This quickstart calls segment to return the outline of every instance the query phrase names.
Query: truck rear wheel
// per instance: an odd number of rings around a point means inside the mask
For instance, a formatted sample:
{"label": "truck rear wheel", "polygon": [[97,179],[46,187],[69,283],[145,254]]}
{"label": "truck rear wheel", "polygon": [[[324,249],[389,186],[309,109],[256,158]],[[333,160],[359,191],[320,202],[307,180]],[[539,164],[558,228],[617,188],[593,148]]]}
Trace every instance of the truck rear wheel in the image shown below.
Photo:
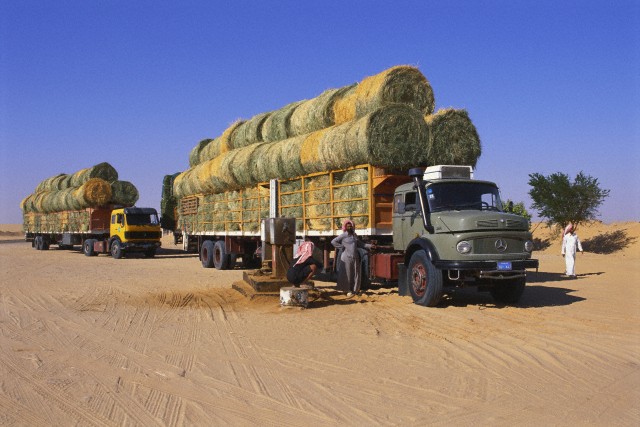
{"label": "truck rear wheel", "polygon": [[214,267],[213,259],[214,249],[214,242],[210,240],[207,240],[202,243],[200,256],[203,268],[210,268]]}
{"label": "truck rear wheel", "polygon": [[94,256],[98,254],[94,251],[94,247],[95,239],[88,239],[84,241],[83,246],[83,252],[85,256]]}
{"label": "truck rear wheel", "polygon": [[42,236],[36,236],[34,239],[33,243],[33,247],[37,250],[42,250]]}
{"label": "truck rear wheel", "polygon": [[114,239],[111,244],[110,252],[112,256],[114,259],[118,259],[122,258],[123,254],[122,246],[120,240],[116,239]]}
{"label": "truck rear wheel", "polygon": [[418,250],[412,256],[409,263],[408,273],[408,286],[415,304],[426,306],[436,306],[442,297],[443,293],[443,284],[442,273],[434,267],[424,251]]}
{"label": "truck rear wheel", "polygon": [[215,268],[219,270],[227,270],[229,262],[229,257],[226,251],[224,241],[220,240],[215,242],[214,248],[213,261]]}
{"label": "truck rear wheel", "polygon": [[519,301],[525,289],[526,283],[526,278],[523,277],[513,279],[497,281],[491,289],[490,292],[492,296],[497,302],[505,304],[514,304]]}

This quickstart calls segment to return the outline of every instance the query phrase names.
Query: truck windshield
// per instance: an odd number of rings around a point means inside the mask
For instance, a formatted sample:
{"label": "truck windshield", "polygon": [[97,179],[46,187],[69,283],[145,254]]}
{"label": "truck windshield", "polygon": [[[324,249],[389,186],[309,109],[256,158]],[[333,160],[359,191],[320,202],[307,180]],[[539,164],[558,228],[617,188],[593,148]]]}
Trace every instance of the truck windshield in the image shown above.
{"label": "truck windshield", "polygon": [[436,183],[428,186],[426,189],[427,198],[431,212],[437,212],[453,210],[486,210],[503,211],[498,188],[494,185],[483,183],[461,182],[451,182],[449,183]]}
{"label": "truck windshield", "polygon": [[128,225],[158,225],[159,223],[157,214],[127,214],[126,217]]}

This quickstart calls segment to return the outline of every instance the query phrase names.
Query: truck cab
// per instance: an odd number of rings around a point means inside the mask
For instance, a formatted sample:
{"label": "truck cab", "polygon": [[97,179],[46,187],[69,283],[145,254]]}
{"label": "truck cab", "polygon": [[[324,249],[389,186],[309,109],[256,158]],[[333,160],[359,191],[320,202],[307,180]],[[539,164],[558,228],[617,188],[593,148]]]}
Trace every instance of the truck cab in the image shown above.
{"label": "truck cab", "polygon": [[504,212],[499,190],[495,183],[473,179],[473,172],[471,166],[433,166],[423,171],[419,169],[410,171],[414,182],[401,185],[395,190],[393,216],[393,249],[403,252],[406,275],[399,276],[399,286],[409,293],[417,304],[432,306],[437,304],[447,289],[471,285],[478,286],[480,290],[488,290],[499,303],[516,303],[524,291],[526,280],[526,268],[538,268],[538,260],[531,259],[533,244],[528,221],[524,217]]}
{"label": "truck cab", "polygon": [[148,257],[154,257],[156,251],[161,245],[160,241],[162,236],[158,215],[156,210],[151,208],[125,207],[112,210],[110,224],[109,251],[114,258],[119,258],[123,256],[124,252],[142,252]]}

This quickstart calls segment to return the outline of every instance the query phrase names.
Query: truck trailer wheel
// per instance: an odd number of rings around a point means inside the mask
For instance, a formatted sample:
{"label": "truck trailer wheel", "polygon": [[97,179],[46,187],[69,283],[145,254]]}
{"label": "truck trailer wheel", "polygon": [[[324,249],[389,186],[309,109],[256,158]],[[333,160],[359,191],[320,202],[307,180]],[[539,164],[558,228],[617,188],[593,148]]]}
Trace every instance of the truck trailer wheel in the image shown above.
{"label": "truck trailer wheel", "polygon": [[426,306],[436,306],[442,297],[443,293],[443,284],[442,273],[435,268],[423,250],[418,250],[412,255],[407,272],[408,276],[408,286],[415,304]]}
{"label": "truck trailer wheel", "polygon": [[229,263],[229,257],[226,251],[224,241],[220,240],[215,242],[214,248],[213,261],[215,268],[219,270],[227,270]]}
{"label": "truck trailer wheel", "polygon": [[504,304],[514,304],[519,301],[525,289],[526,283],[526,278],[524,277],[506,280],[496,281],[490,292],[495,301]]}
{"label": "truck trailer wheel", "polygon": [[98,254],[94,251],[94,247],[95,239],[88,239],[84,241],[83,246],[83,252],[85,256],[94,256]]}
{"label": "truck trailer wheel", "polygon": [[214,242],[210,240],[207,240],[202,243],[200,256],[203,268],[210,268],[214,267],[213,259],[214,249]]}
{"label": "truck trailer wheel", "polygon": [[36,236],[34,239],[33,243],[33,247],[37,250],[42,250],[42,236]]}
{"label": "truck trailer wheel", "polygon": [[122,246],[120,240],[116,239],[114,239],[111,244],[110,252],[112,256],[114,259],[118,259],[122,258],[123,254]]}

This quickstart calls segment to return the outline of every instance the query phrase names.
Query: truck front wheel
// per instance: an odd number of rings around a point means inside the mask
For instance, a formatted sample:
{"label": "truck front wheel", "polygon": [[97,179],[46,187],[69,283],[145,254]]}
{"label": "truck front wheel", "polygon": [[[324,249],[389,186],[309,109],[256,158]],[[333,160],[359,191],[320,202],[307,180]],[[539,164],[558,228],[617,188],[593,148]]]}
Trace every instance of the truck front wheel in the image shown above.
{"label": "truck front wheel", "polygon": [[84,241],[83,246],[83,253],[87,256],[93,256],[97,255],[97,254],[94,249],[94,245],[95,241],[94,239],[88,239]]}
{"label": "truck front wheel", "polygon": [[122,258],[123,254],[122,246],[120,240],[116,239],[114,239],[111,244],[110,252],[112,256],[114,259],[118,259]]}
{"label": "truck front wheel", "polygon": [[524,291],[526,284],[526,278],[523,277],[513,279],[497,281],[491,289],[490,292],[496,302],[506,304],[514,304],[519,301]]}
{"label": "truck front wheel", "polygon": [[408,271],[408,286],[415,304],[426,306],[436,306],[442,297],[443,293],[443,284],[442,273],[434,267],[424,251],[420,250],[414,253],[410,259]]}
{"label": "truck front wheel", "polygon": [[200,256],[203,268],[210,268],[214,267],[213,260],[214,246],[214,242],[210,240],[207,240],[202,243]]}

